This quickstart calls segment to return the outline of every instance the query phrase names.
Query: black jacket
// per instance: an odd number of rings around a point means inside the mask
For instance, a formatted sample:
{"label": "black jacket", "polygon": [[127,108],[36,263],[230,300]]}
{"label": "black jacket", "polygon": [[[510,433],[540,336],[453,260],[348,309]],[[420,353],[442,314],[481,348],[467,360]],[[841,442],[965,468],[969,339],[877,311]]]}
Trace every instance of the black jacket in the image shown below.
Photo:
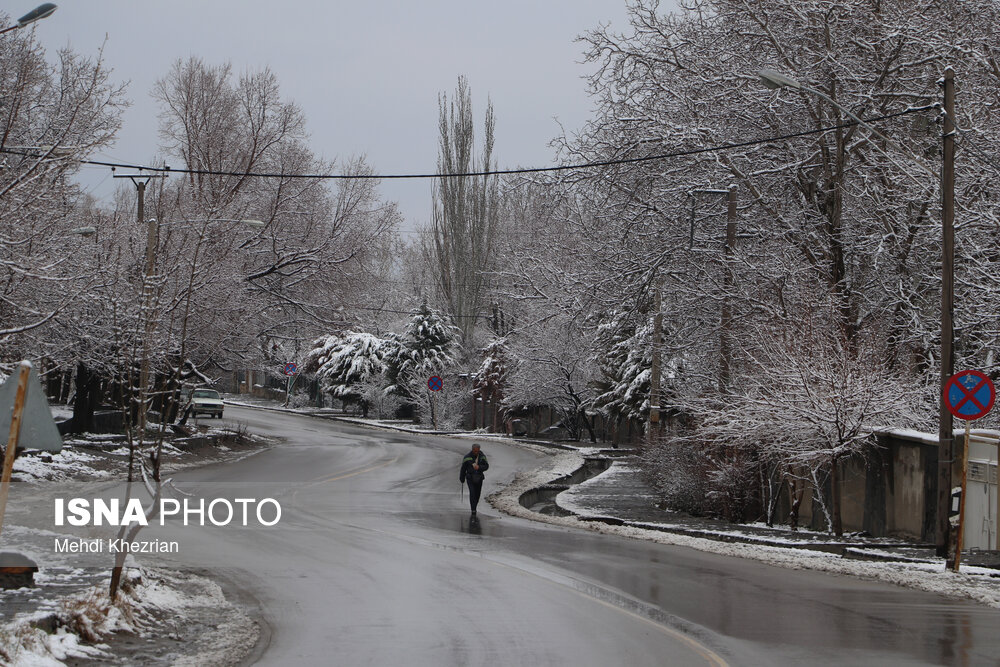
{"label": "black jacket", "polygon": [[465,483],[467,477],[470,481],[481,483],[484,478],[484,472],[490,467],[487,458],[481,449],[478,455],[479,470],[474,470],[473,465],[477,460],[477,456],[471,451],[464,457],[460,471],[460,483]]}

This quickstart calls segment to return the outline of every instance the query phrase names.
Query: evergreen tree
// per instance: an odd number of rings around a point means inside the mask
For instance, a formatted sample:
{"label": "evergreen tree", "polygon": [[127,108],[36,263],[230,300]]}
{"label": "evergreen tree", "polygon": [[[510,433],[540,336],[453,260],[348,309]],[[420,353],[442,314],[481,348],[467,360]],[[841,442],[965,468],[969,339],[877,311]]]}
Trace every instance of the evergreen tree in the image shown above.
{"label": "evergreen tree", "polygon": [[455,359],[459,349],[456,338],[458,332],[456,328],[445,320],[440,314],[423,304],[415,314],[401,337],[395,337],[394,343],[385,356],[386,374],[389,384],[385,393],[394,393],[406,398],[413,398],[414,388],[427,381],[427,376],[442,373]]}
{"label": "evergreen tree", "polygon": [[594,401],[594,407],[600,409],[612,420],[631,419],[642,421],[648,419],[652,354],[652,325],[648,320],[638,325],[623,323],[619,317],[613,317],[599,327],[598,339],[605,352],[598,360],[602,379],[595,382],[595,388],[599,392]]}
{"label": "evergreen tree", "polygon": [[341,334],[335,334],[318,339],[308,357],[306,369],[314,369],[324,390],[346,402],[356,402],[360,404],[364,415],[367,416],[368,402],[364,396],[363,385],[373,378],[381,374],[385,369],[384,358],[389,348],[386,340],[365,332],[348,332]]}

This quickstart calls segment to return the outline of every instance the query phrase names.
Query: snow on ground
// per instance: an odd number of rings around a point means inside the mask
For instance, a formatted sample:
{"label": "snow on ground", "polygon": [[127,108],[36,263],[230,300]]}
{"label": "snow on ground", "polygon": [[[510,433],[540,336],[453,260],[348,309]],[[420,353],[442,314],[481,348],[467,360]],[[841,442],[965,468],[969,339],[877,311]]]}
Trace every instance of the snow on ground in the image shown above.
{"label": "snow on ground", "polygon": [[[553,454],[550,449],[545,451],[553,455],[543,467],[530,471],[517,473],[514,479],[504,488],[490,495],[487,499],[494,507],[510,515],[528,519],[546,521],[550,523],[561,523],[548,520],[554,518],[533,512],[522,506],[519,501],[521,495],[533,489],[570,474],[584,464],[583,455],[575,451],[563,451]],[[583,522],[571,517],[567,517],[571,522],[564,525],[583,525]]]}
{"label": "snow on ground", "polygon": [[56,422],[67,420],[73,418],[73,407],[55,404],[49,404],[51,414]]}
{"label": "snow on ground", "polygon": [[[904,586],[953,597],[966,598],[1000,609],[1000,580],[995,569],[965,567],[957,574],[945,569],[944,562],[872,562],[847,559],[832,553],[784,547],[725,542],[664,532],[633,526],[619,526],[567,517],[547,515],[530,511],[518,502],[522,494],[572,472],[584,463],[579,452],[563,452],[553,456],[544,467],[529,473],[521,473],[505,488],[489,496],[488,501],[499,510],[514,516],[547,523],[656,542],[669,545],[684,546],[702,551],[723,555],[754,559],[771,565],[793,569],[807,569],[860,577]],[[615,474],[626,474],[628,468],[622,467]]]}
{"label": "snow on ground", "polygon": [[[25,482],[54,481],[74,481],[107,479],[126,470],[129,452],[124,435],[85,434],[84,436],[64,439],[63,448],[59,453],[31,452],[17,456],[14,465],[14,480]],[[255,450],[265,444],[267,440],[248,433],[240,433],[223,426],[215,426],[195,435],[215,443],[196,452],[176,447],[177,437],[172,434],[163,442],[164,469],[169,471],[183,466],[206,463],[209,458],[222,458],[229,460],[234,456],[232,448],[221,444],[223,442],[237,441],[240,450]],[[153,445],[153,441],[146,441],[144,449]]]}
{"label": "snow on ground", "polygon": [[[109,600],[106,581],[62,598],[55,609],[20,615],[0,626],[0,663],[23,667],[60,665],[79,659],[98,660],[102,664],[163,664],[180,665],[231,664],[245,658],[260,637],[258,625],[228,601],[217,584],[201,576],[148,568],[130,568],[126,572],[119,597],[113,604]],[[127,634],[139,639],[125,649],[110,646],[106,641],[116,634]],[[196,628],[195,632],[178,633],[182,625]]]}
{"label": "snow on ground", "polygon": [[15,480],[24,481],[50,480],[57,481],[72,479],[89,478],[106,478],[112,474],[110,470],[98,468],[98,464],[106,460],[105,458],[82,450],[72,444],[65,444],[61,452],[38,456],[22,455],[15,459],[13,471]]}

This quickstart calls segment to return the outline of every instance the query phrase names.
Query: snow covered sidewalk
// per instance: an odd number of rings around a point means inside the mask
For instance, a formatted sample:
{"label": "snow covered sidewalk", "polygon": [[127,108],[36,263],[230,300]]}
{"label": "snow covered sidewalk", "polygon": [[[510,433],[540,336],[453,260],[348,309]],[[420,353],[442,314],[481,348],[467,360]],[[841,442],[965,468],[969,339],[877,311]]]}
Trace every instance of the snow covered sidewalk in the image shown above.
{"label": "snow covered sidewalk", "polygon": [[[584,450],[576,452],[560,452],[552,456],[543,468],[521,474],[507,487],[487,498],[496,508],[508,514],[528,519],[672,545],[684,546],[703,551],[758,560],[772,565],[794,569],[810,569],[877,580],[950,596],[970,599],[1000,609],[1000,570],[964,564],[959,574],[946,570],[943,560],[932,558],[932,553],[897,540],[859,537],[834,538],[826,534],[800,530],[794,533],[759,525],[736,526],[723,522],[667,512],[655,507],[655,496],[628,461],[614,461],[607,471],[578,484],[566,485],[585,464]],[[524,506],[525,498],[534,498],[540,488],[560,491],[553,501],[560,511],[535,511]],[[883,560],[860,560],[859,557]]]}
{"label": "snow covered sidewalk", "polygon": [[918,549],[924,546],[892,538],[876,538],[851,535],[837,537],[828,533],[801,529],[795,531],[779,526],[770,527],[763,523],[734,524],[718,519],[691,516],[687,514],[662,509],[657,505],[658,497],[645,481],[632,460],[614,460],[607,471],[570,487],[555,498],[560,508],[585,520],[610,522],[724,541],[823,550],[841,554],[848,548],[862,549],[877,548],[890,555],[886,550],[896,548]]}

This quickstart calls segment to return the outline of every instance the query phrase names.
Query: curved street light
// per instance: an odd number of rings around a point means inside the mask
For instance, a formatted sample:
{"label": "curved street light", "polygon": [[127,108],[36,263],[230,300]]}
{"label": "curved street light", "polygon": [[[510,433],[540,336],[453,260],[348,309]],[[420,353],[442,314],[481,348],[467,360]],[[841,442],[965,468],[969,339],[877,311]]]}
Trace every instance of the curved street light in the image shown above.
{"label": "curved street light", "polygon": [[25,27],[30,24],[48,17],[58,8],[54,3],[43,3],[17,20],[16,24],[7,28],[0,30],[0,34]]}
{"label": "curved street light", "polygon": [[[158,225],[161,226],[185,223],[197,223],[208,224],[225,222],[232,223],[238,223],[253,228],[262,228],[266,226],[266,223],[257,219],[226,219],[213,218],[209,219],[189,219],[174,220],[159,222]],[[156,219],[150,219],[151,222]]]}
{"label": "curved street light", "polygon": [[[769,89],[774,90],[789,88],[811,94],[822,99],[841,111],[851,119],[887,143],[893,145],[900,146],[897,142],[893,141],[870,124],[862,119],[818,89],[807,86],[792,78],[770,69],[759,70],[758,76],[762,84]],[[926,173],[937,179],[938,175],[925,166],[911,154],[915,165]]]}

